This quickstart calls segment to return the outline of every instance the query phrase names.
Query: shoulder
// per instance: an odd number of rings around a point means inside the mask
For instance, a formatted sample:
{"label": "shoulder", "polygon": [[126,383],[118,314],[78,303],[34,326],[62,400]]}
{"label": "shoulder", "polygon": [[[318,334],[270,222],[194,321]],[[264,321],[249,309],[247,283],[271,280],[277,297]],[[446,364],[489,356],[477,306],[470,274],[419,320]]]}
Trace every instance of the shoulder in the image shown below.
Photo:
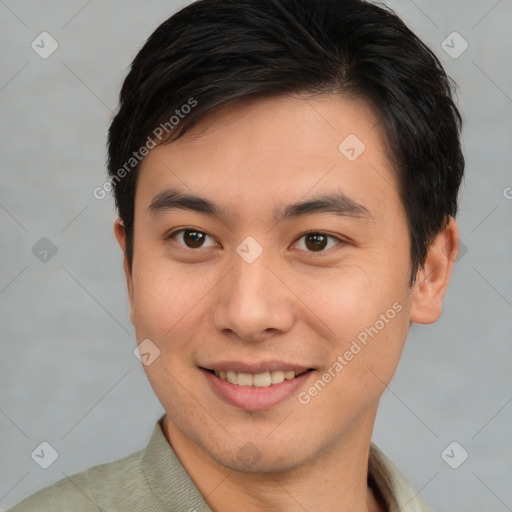
{"label": "shoulder", "polygon": [[140,460],[143,449],[120,459],[94,466],[83,471],[65,477],[53,484],[38,491],[24,499],[7,512],[79,512],[108,511],[111,504],[122,501],[130,495],[140,491],[140,486],[135,484],[139,481],[144,479],[140,466]]}

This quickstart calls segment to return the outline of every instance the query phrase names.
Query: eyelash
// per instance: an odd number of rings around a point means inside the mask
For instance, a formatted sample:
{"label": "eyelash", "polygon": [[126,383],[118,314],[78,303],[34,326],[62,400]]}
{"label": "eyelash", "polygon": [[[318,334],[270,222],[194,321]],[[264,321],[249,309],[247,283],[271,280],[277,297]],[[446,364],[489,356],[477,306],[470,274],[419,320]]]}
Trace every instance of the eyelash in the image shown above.
{"label": "eyelash", "polygon": [[[335,240],[337,242],[335,246],[345,243],[342,239],[321,231],[308,231],[299,236],[294,243],[294,245],[300,240],[305,237],[312,234],[325,236],[329,239]],[[205,235],[213,239],[208,233],[192,228],[181,228],[165,236],[165,240],[175,239],[179,233],[183,233],[187,231],[194,231]],[[306,252],[313,254],[323,254],[334,247],[330,247],[319,251],[310,251],[306,250]],[[193,251],[204,248],[209,248],[207,247],[199,247],[196,249],[185,246],[187,245],[182,245],[181,244],[182,248],[189,249]]]}

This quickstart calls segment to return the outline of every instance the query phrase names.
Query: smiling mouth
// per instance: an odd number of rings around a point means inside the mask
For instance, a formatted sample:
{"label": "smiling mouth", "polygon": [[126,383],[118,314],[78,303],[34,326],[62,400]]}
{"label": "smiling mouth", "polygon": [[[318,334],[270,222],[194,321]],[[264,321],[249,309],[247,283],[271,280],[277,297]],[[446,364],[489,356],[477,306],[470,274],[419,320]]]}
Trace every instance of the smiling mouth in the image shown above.
{"label": "smiling mouth", "polygon": [[292,370],[273,370],[257,374],[253,374],[230,371],[204,369],[221,379],[235,385],[247,387],[258,387],[263,388],[275,385],[280,384],[286,380],[292,380],[307,372],[312,371],[312,369],[296,372]]}

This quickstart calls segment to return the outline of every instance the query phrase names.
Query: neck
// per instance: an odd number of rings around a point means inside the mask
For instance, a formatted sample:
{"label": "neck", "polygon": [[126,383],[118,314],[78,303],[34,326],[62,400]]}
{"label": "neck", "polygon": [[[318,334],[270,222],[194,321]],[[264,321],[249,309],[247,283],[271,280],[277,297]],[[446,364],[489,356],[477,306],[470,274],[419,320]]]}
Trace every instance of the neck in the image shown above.
{"label": "neck", "polygon": [[270,512],[303,512],[310,509],[319,512],[345,511],[349,512],[384,512],[383,504],[368,485],[368,456],[374,417],[367,419],[352,430],[358,434],[348,433],[315,459],[290,470],[278,473],[245,473],[232,470],[218,463],[201,448],[169,421],[166,414],[163,424],[166,437],[189,475],[213,511],[234,512],[242,510],[249,512],[259,512],[263,510]]}

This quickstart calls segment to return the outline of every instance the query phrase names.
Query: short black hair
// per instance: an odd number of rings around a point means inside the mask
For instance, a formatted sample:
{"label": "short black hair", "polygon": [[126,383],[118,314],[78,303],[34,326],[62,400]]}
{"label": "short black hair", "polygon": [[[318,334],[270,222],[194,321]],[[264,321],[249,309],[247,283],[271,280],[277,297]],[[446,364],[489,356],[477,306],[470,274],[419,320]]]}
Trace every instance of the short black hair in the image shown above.
{"label": "short black hair", "polygon": [[238,100],[298,93],[333,93],[366,100],[375,110],[384,128],[388,154],[399,185],[399,192],[407,217],[410,238],[411,280],[413,285],[417,270],[423,266],[430,243],[457,211],[457,196],[464,169],[464,159],[460,144],[461,116],[453,100],[455,84],[446,74],[437,57],[401,20],[391,9],[360,0],[200,0],[187,6],[162,23],[153,33],[136,56],[121,89],[119,109],[110,126],[108,142],[108,168],[119,216],[126,228],[126,257],[130,265],[133,257],[134,209],[138,167],[143,155],[157,143],[168,143],[177,139],[215,108]]}

